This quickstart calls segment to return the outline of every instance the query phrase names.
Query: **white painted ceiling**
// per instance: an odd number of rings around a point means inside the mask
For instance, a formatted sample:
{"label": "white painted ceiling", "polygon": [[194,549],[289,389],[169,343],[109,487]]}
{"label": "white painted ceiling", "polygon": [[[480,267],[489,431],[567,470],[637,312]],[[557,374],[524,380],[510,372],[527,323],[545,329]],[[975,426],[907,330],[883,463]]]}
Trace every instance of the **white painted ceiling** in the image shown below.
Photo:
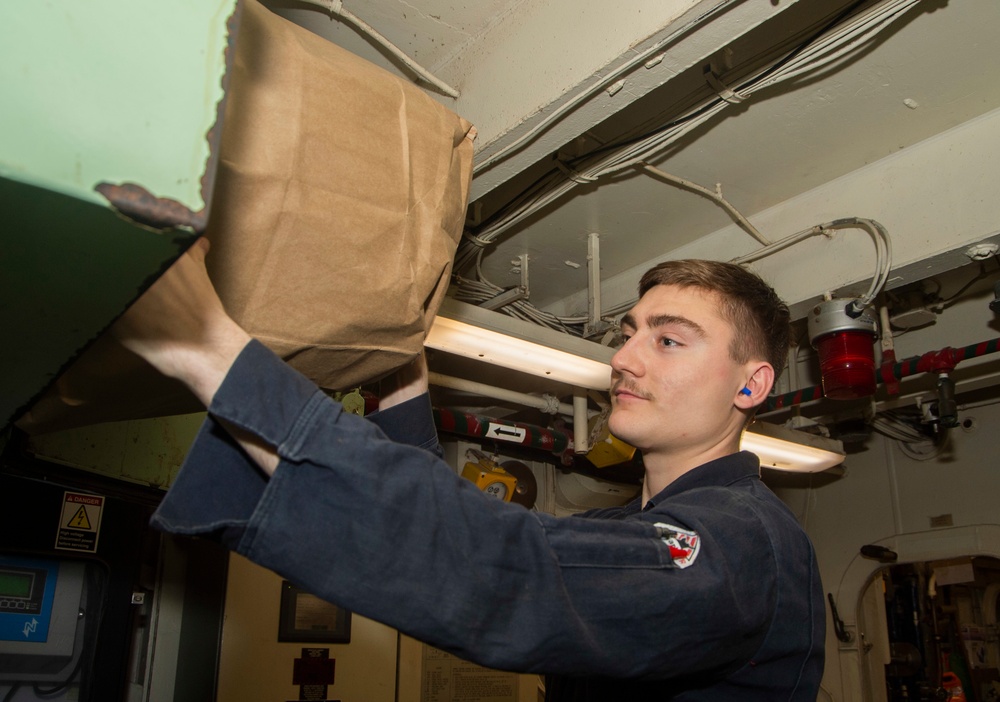
{"label": "white painted ceiling", "polygon": [[[1000,5],[993,0],[923,0],[832,69],[760,92],[741,105],[732,105],[653,163],[662,169],[711,188],[719,182],[726,197],[748,217],[1000,107],[1000,61],[995,52],[1000,20]],[[743,14],[744,22],[728,31],[734,35],[756,21],[768,41],[775,42],[834,14],[849,3],[811,0],[753,3],[632,2],[611,10],[606,4],[550,0],[479,2],[382,0],[345,6],[462,94],[459,99],[439,98],[479,127],[478,160],[540,119],[538,112],[558,105],[565,95],[556,91],[580,91],[593,82],[593,75],[628,61],[632,47],[666,36],[692,21],[691,12],[671,24],[668,19],[693,4],[700,13],[723,4]],[[600,233],[602,277],[608,278],[658,258],[730,223],[726,213],[705,199],[641,175],[586,186],[503,237],[484,259],[487,278],[504,287],[518,283],[510,262],[528,253],[531,302],[544,308],[586,286],[587,234]],[[272,4],[280,13],[402,76],[407,72],[349,24],[332,19],[319,8]],[[688,75],[663,75],[656,80],[665,82],[641,105],[600,92],[593,100],[614,103],[584,125],[594,134],[613,139],[618,128],[610,109],[620,108],[650,114],[652,105],[668,105],[692,89]],[[506,172],[498,166],[477,174],[473,195],[490,211],[521,183],[516,172],[548,159],[563,142],[519,151],[518,166]],[[485,93],[516,90],[543,83],[550,90],[514,116],[494,114],[498,102],[482,98]],[[626,50],[609,58],[609,45],[593,46],[607,28],[633,31],[613,44]],[[702,64],[725,60],[720,50],[695,58],[696,51],[684,45],[685,59],[700,76]],[[760,47],[764,39],[736,38],[734,63],[752,61],[743,44]],[[588,61],[588,74],[581,80],[552,78],[554,73]],[[720,11],[700,32],[725,23],[726,13]],[[705,49],[726,43],[714,35],[700,42]],[[580,130],[579,124],[562,135],[566,142]],[[624,23],[621,14],[650,20]]]}
{"label": "white painted ceiling", "polygon": [[[730,105],[647,161],[663,170],[721,193],[772,240],[838,217],[865,216],[883,222],[894,242],[894,287],[973,263],[963,253],[974,243],[991,241],[1000,231],[995,184],[997,170],[979,172],[985,155],[1000,146],[1000,64],[995,47],[1000,31],[1000,4],[994,0],[920,0],[825,67],[755,92],[739,104]],[[703,76],[707,65],[731,88],[845,14],[906,5],[893,0],[860,3],[843,0],[635,0],[614,6],[594,0],[374,0],[364,3],[343,4],[461,95],[453,99],[422,83],[428,93],[475,124],[479,131],[469,224],[472,232],[539,176],[556,171],[554,155],[570,158],[627,135],[656,128],[693,108],[721,100]],[[640,273],[655,261],[690,255],[726,260],[760,247],[713,201],[632,170],[580,186],[502,234],[483,253],[481,274],[499,290],[522,282],[515,263],[527,254],[530,304],[560,316],[587,314],[588,236],[599,234],[603,311],[628,303]],[[875,266],[871,242],[858,235],[853,243],[817,243],[796,248],[760,268],[798,313],[825,293],[867,286]],[[333,18],[321,8],[289,0],[273,0],[267,5],[287,18],[410,80],[414,74],[350,24]],[[934,198],[954,194],[946,227],[934,219],[943,207]],[[496,163],[486,161],[521,138],[528,140]],[[475,279],[475,269],[460,274]]]}

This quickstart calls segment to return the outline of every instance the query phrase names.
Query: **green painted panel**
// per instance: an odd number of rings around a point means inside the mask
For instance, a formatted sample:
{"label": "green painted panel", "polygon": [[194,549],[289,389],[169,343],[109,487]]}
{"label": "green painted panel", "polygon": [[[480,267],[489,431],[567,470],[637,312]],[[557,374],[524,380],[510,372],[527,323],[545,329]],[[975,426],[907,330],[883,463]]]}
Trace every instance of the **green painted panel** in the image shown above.
{"label": "green painted panel", "polygon": [[159,233],[133,225],[106,207],[60,193],[0,177],[0,210],[3,214],[2,245],[0,249],[0,370],[0,427],[16,417],[29,401],[45,389],[74,357],[110,323],[197,238],[194,233],[175,229]]}
{"label": "green painted panel", "polygon": [[[0,211],[0,337],[0,427],[17,418],[100,333],[194,241],[197,233],[186,228],[157,231],[119,217],[95,189],[99,183],[136,183],[157,198],[169,198],[196,212],[209,208],[215,164],[211,141],[217,141],[227,55],[237,0],[86,0],[47,0],[43,2],[0,3]],[[187,220],[200,229],[205,218]]]}
{"label": "green painted panel", "polygon": [[235,0],[85,0],[47,0],[43,2],[9,2],[0,4],[0,161],[0,175],[36,183],[97,202],[103,201],[93,190],[98,182],[137,182],[158,197],[174,198],[196,212],[204,207],[200,181],[210,156],[206,135],[216,121],[217,106],[222,97],[227,37],[226,23],[235,6]]}
{"label": "green painted panel", "polygon": [[30,438],[26,446],[26,451],[38,458],[114,478],[157,488],[166,489],[172,484],[205,416],[204,412],[160,418],[105,423],[45,434]]}

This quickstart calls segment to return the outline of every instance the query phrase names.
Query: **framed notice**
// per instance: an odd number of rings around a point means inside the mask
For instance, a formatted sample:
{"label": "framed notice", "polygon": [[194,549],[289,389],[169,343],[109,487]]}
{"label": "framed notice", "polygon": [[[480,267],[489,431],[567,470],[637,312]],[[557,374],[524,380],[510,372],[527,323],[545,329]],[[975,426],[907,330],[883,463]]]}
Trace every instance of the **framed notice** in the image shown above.
{"label": "framed notice", "polygon": [[351,611],[325,601],[287,581],[282,580],[278,641],[283,642],[349,643],[351,632]]}

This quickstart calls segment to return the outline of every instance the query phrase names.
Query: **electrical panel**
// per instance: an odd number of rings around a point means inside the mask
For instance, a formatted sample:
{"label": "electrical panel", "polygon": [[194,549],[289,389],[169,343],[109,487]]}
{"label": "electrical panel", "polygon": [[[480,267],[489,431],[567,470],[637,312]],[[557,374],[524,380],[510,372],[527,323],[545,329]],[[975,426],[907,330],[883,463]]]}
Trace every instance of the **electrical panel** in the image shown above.
{"label": "electrical panel", "polygon": [[87,615],[83,602],[85,595],[85,565],[78,561],[0,555],[0,681],[60,681],[70,678],[82,651],[83,631]]}

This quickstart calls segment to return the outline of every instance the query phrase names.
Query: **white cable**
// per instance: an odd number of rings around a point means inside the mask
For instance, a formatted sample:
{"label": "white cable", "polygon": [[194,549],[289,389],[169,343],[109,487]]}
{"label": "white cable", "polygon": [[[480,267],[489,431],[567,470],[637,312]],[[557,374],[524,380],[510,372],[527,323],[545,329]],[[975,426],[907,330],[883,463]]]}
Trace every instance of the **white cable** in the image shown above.
{"label": "white cable", "polygon": [[696,28],[719,13],[730,5],[735,4],[736,0],[725,0],[697,18],[631,59],[587,87],[565,103],[557,108],[528,132],[482,161],[475,164],[473,172],[475,175],[507,157],[535,139],[566,114],[638,66],[646,63],[648,59],[660,52],[677,38]]}
{"label": "white cable", "polygon": [[741,264],[749,263],[766,257],[782,250],[807,238],[824,233],[823,225],[818,225],[798,232],[744,256],[731,260],[732,263]]}
{"label": "white cable", "polygon": [[[826,66],[833,64],[856,50],[863,41],[876,34],[885,25],[907,10],[919,0],[890,0],[878,6],[873,7],[868,13],[862,14],[833,31],[829,36],[828,40],[819,42],[803,51],[800,57],[808,61],[815,57],[821,59],[821,65]],[[804,73],[804,66],[796,65],[779,70],[775,75],[778,80],[787,80]],[[762,85],[770,85],[770,81]]]}
{"label": "white cable", "polygon": [[[571,110],[660,51],[677,37],[697,26],[726,7],[731,2],[726,2],[717,6],[701,17],[635,57],[599,80],[592,84],[555,110],[530,131],[474,166],[474,174],[481,172],[532,141]],[[831,39],[821,40],[805,57],[818,53],[845,36],[849,37],[856,26],[877,23],[876,29],[892,20],[919,0],[891,0],[873,8],[842,28],[835,28],[830,34]],[[792,72],[783,72],[754,87],[753,92],[777,82],[814,70],[815,66],[808,65],[808,61],[798,60],[794,64],[798,69]],[[725,102],[739,102],[747,98],[750,93],[743,89],[734,90],[725,86],[730,94],[739,97],[733,101],[720,94],[720,98]],[[855,49],[852,45],[841,49],[831,58],[826,59],[825,64]],[[722,86],[721,80],[713,75],[708,79],[711,84],[715,80]]]}
{"label": "white cable", "polygon": [[896,444],[902,454],[913,460],[918,461],[928,461],[940,455],[942,448],[940,445],[928,439],[922,442],[912,442],[900,441]]}
{"label": "white cable", "polygon": [[879,223],[873,220],[862,218],[850,218],[838,220],[821,226],[827,230],[850,228],[860,228],[871,234],[876,246],[876,273],[867,293],[858,300],[856,306],[859,310],[873,303],[878,294],[887,281],[891,271],[891,262],[892,256],[891,241],[884,227]]}
{"label": "white cable", "polygon": [[763,236],[749,220],[744,216],[727,200],[721,195],[721,185],[717,185],[716,192],[688,180],[670,174],[648,164],[643,165],[644,170],[675,185],[698,193],[712,200],[721,206],[735,220],[737,224],[759,242],[765,245],[772,243]]}
{"label": "white cable", "polygon": [[[588,182],[638,166],[653,155],[703,123],[728,106],[724,100],[718,99],[715,104],[694,109],[685,117],[681,117],[675,127],[623,148],[620,152],[602,157],[595,163],[586,167],[574,169],[575,173]],[[504,231],[575,187],[577,183],[566,178],[553,193],[544,193],[536,200],[507,213],[504,217],[479,234],[482,239],[491,240]],[[767,77],[767,72],[774,66],[780,63],[779,59],[760,71],[743,86],[737,89],[740,95],[747,96],[779,81],[772,76]],[[890,21],[919,0],[890,0],[884,5],[873,9],[869,14],[880,12],[886,16],[879,26]],[[798,69],[794,75],[815,70],[818,66],[809,62],[807,53],[805,58],[796,55],[782,70]],[[823,47],[828,46],[846,34],[836,28],[815,43]],[[691,117],[701,110],[697,117]]]}
{"label": "white cable", "polygon": [[928,437],[915,428],[896,418],[890,413],[886,413],[875,418],[872,423],[872,427],[878,432],[897,440],[912,443],[917,443],[927,441]]}
{"label": "white cable", "polygon": [[988,406],[991,406],[1000,403],[1000,399],[995,398],[980,401],[960,404],[957,407],[959,411],[965,411],[972,409]]}
{"label": "white cable", "polygon": [[887,281],[890,274],[892,260],[891,241],[885,228],[878,222],[864,218],[851,217],[832,221],[803,230],[751,253],[731,260],[732,263],[743,264],[762,259],[810,237],[836,230],[852,228],[859,228],[869,233],[874,240],[876,249],[876,271],[867,293],[854,303],[854,307],[859,311],[872,303]]}
{"label": "white cable", "polygon": [[[792,58],[787,64],[768,76],[768,70],[780,63],[781,59],[772,63],[770,67],[758,72],[758,76],[732,91],[745,98],[762,89],[805,73],[813,73],[857,48],[851,43],[865,40],[920,0],[889,0],[882,5],[876,7],[843,26],[837,27]],[[671,143],[688,131],[699,125],[715,112],[726,107],[727,103],[722,98],[711,113],[701,116],[691,124],[682,125],[678,132],[669,134]],[[633,166],[667,144],[661,142],[644,145],[645,157],[626,159],[615,167],[615,172]],[[853,29],[860,23],[866,26],[871,23],[876,24],[874,29],[867,28],[860,38],[856,38]],[[831,55],[816,61],[812,58],[830,47],[842,47]]]}
{"label": "white cable", "polygon": [[894,412],[886,412],[875,417],[872,422],[872,428],[879,433],[897,442],[897,448],[906,456],[912,460],[919,461],[927,461],[941,453],[945,437],[929,437],[918,429],[900,418]]}
{"label": "white cable", "polygon": [[[478,232],[476,245],[463,241],[456,256],[455,270],[462,270],[475,258],[479,269],[485,244],[493,242],[503,233],[529,216],[562,197],[580,182],[588,182],[638,166],[644,167],[648,159],[729,106],[723,98],[716,98],[715,102],[693,109],[672,127],[610,153],[600,155],[576,167],[565,166],[573,173],[573,180],[554,172],[512,203],[498,219]],[[920,0],[887,0],[834,28],[796,54],[794,51],[759,71],[742,85],[729,89],[743,98],[777,82],[808,73],[813,73],[855,50],[859,42],[865,41]],[[869,291],[863,298],[869,304],[887,280],[891,266],[891,244],[882,226],[867,220],[857,220],[876,240],[876,273]],[[743,259],[747,261],[768,255],[823,231],[815,227],[768,246]],[[538,134],[533,131],[476,166],[476,171],[485,168]],[[567,110],[585,98],[584,94],[565,105],[540,124],[538,129],[544,129]],[[768,73],[786,59],[788,64]],[[520,300],[522,307],[531,305]],[[646,52],[633,63],[646,57]]]}
{"label": "white cable", "polygon": [[300,0],[304,3],[324,8],[334,16],[339,17],[351,24],[376,41],[396,57],[411,71],[424,81],[435,87],[449,97],[458,98],[459,92],[442,81],[421,66],[370,25],[365,22],[355,15],[343,8],[342,0]]}

